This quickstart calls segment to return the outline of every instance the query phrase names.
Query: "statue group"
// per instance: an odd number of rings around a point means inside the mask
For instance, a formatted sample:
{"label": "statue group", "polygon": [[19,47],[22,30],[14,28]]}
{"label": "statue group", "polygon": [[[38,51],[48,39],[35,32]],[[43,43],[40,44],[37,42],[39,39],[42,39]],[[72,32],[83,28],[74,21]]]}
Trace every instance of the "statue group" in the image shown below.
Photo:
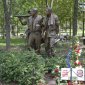
{"label": "statue group", "polygon": [[[45,44],[45,49],[48,56],[54,55],[54,51],[53,50],[55,42],[55,39],[57,35],[59,32],[59,23],[58,16],[54,14],[51,8],[49,6],[46,10],[46,15],[44,17],[40,15],[38,15],[38,12],[37,8],[35,8],[31,9],[29,13],[31,15],[27,18],[26,23],[28,27],[28,29],[26,31],[26,37],[28,45],[27,45],[29,49],[33,48],[38,53],[40,53],[41,43],[44,42]],[[20,21],[22,21],[21,17],[20,19],[19,17]]]}

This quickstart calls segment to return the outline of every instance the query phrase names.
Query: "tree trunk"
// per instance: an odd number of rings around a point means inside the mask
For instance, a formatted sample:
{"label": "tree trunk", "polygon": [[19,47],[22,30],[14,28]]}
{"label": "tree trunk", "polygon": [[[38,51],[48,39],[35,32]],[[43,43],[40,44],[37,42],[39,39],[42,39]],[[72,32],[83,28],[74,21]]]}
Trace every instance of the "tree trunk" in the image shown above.
{"label": "tree trunk", "polygon": [[48,7],[48,0],[46,0],[46,7]]}
{"label": "tree trunk", "polygon": [[68,19],[66,19],[66,32],[67,34],[67,29],[68,29],[67,25],[68,23]]}
{"label": "tree trunk", "polygon": [[84,15],[84,10],[83,13],[83,29],[82,32],[83,30],[82,35],[84,38],[84,18],[85,20]]}
{"label": "tree trunk", "polygon": [[71,21],[71,17],[69,21],[70,21],[70,37],[71,35],[71,23],[72,25]]}
{"label": "tree trunk", "polygon": [[5,24],[6,36],[6,50],[9,50],[10,48],[10,15],[8,11],[7,2],[6,1],[8,0],[1,0],[3,1],[4,11]]}
{"label": "tree trunk", "polygon": [[74,7],[73,20],[73,36],[77,35],[77,23],[78,11],[78,0],[74,0]]}
{"label": "tree trunk", "polygon": [[18,36],[18,19],[17,22],[17,33],[16,31],[17,34],[17,38]]}
{"label": "tree trunk", "polygon": [[3,22],[2,29],[2,39],[4,39],[5,30],[4,29],[4,24]]}
{"label": "tree trunk", "polygon": [[9,8],[7,9],[9,9],[10,21],[10,32],[12,29],[12,19],[11,21],[12,17],[12,0],[9,0],[10,4],[9,2]]}
{"label": "tree trunk", "polygon": [[54,0],[52,0],[51,3],[51,7],[52,9],[53,5]]}

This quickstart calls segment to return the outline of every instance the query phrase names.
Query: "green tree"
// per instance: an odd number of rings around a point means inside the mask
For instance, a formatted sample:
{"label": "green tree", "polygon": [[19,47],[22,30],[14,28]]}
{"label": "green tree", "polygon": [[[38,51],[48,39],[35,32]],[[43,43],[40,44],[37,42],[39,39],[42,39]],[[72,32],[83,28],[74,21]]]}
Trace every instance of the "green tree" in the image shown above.
{"label": "green tree", "polygon": [[73,19],[73,36],[77,35],[77,25],[78,13],[78,0],[74,0],[74,6]]}

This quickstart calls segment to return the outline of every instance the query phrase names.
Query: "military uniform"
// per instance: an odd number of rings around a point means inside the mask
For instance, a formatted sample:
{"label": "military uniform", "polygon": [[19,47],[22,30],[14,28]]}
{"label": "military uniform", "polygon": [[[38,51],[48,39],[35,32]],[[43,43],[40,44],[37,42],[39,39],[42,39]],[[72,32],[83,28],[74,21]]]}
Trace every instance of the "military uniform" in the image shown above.
{"label": "military uniform", "polygon": [[34,17],[30,16],[28,19],[28,28],[30,29],[29,42],[28,40],[29,47],[32,47],[33,49],[33,46],[35,50],[40,51],[41,37],[41,30],[42,16],[41,15],[37,15]]}
{"label": "military uniform", "polygon": [[55,43],[55,39],[57,35],[59,32],[59,23],[57,15],[56,15],[52,13],[50,17],[46,17],[44,20],[45,29],[44,30],[46,31],[45,38],[45,47],[47,52],[50,53],[52,52],[52,48],[53,48]]}

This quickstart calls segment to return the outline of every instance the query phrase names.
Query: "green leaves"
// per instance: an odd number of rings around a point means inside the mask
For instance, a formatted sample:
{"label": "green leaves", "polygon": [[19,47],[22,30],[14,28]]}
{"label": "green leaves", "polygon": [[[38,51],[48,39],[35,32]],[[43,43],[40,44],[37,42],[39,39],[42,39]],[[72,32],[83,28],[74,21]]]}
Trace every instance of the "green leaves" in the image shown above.
{"label": "green leaves", "polygon": [[36,83],[34,84],[36,85],[39,80],[42,79],[43,79],[45,72],[45,71],[49,69],[49,68],[54,69],[56,65],[58,65],[61,67],[59,68],[64,67],[65,67],[65,60],[64,56],[60,56],[56,55],[55,57],[44,57],[40,55],[37,55],[34,50],[30,51],[22,51],[8,52],[10,53],[6,52],[0,51],[0,78],[2,81],[9,82],[17,82],[18,84],[19,85],[32,85],[32,82]]}
{"label": "green leaves", "polygon": [[0,55],[0,73],[1,71],[0,75],[1,74],[0,76],[1,80],[8,82],[17,82],[22,85],[27,85],[33,83],[31,82],[33,78],[36,83],[37,81],[37,80],[41,79],[43,75],[44,69],[45,64],[43,59],[40,55],[39,57],[36,53],[33,52],[35,51],[31,51],[29,52],[25,51],[23,52],[19,52],[21,53],[15,52],[6,53],[8,52],[2,52]]}

